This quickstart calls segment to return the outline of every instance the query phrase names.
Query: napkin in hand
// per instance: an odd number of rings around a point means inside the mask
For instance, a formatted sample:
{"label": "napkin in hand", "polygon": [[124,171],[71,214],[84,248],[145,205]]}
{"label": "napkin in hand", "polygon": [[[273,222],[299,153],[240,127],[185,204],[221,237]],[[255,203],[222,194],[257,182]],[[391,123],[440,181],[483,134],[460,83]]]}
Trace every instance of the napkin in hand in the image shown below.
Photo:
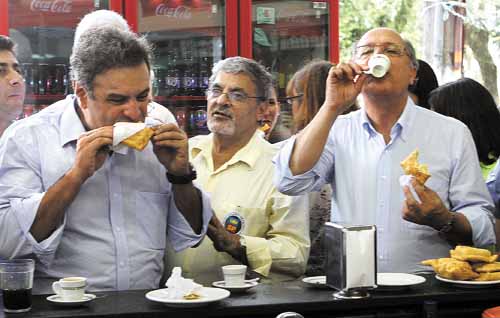
{"label": "napkin in hand", "polygon": [[151,127],[162,124],[162,122],[151,117],[146,117],[145,122],[143,123],[118,122],[113,125],[113,146],[111,147],[113,151],[124,154],[126,151],[126,146],[128,146],[141,151],[146,147],[154,133]]}
{"label": "napkin in hand", "polygon": [[192,296],[201,296],[202,285],[196,283],[191,279],[187,279],[182,276],[182,271],[181,267],[174,267],[171,275],[168,279],[165,285],[169,288],[166,291],[169,299],[193,299]]}

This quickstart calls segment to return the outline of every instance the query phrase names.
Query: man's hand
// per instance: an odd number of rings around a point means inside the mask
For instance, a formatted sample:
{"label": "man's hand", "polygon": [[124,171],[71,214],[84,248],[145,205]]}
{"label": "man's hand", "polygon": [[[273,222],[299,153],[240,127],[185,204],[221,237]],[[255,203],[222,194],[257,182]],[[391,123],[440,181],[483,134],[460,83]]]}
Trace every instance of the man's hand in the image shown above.
{"label": "man's hand", "polygon": [[113,126],[106,126],[89,131],[84,133],[79,137],[77,142],[76,157],[74,164],[70,171],[78,180],[82,183],[92,176],[104,163],[109,153],[109,147],[113,142]]}
{"label": "man's hand", "polygon": [[363,84],[367,76],[363,72],[363,67],[355,63],[351,62],[349,63],[341,63],[331,68],[328,75],[325,94],[325,101],[323,105],[340,114],[346,109],[354,103],[356,98],[360,92]]}
{"label": "man's hand", "polygon": [[212,241],[216,250],[220,252],[225,252],[231,255],[232,257],[245,264],[247,263],[246,258],[246,254],[245,249],[241,246],[240,241],[239,235],[228,232],[214,214],[211,219],[207,229],[207,234]]}
{"label": "man's hand", "polygon": [[430,226],[439,231],[451,218],[451,213],[446,207],[440,198],[437,193],[416,181],[415,179],[412,179],[412,184],[422,203],[418,203],[412,195],[408,186],[405,186],[403,189],[406,200],[404,202],[402,212],[403,219],[418,224]]}
{"label": "man's hand", "polygon": [[177,175],[185,175],[189,173],[188,139],[185,132],[174,124],[163,124],[152,128],[154,129],[154,135],[152,139],[154,152],[162,165],[167,169],[170,174]]}

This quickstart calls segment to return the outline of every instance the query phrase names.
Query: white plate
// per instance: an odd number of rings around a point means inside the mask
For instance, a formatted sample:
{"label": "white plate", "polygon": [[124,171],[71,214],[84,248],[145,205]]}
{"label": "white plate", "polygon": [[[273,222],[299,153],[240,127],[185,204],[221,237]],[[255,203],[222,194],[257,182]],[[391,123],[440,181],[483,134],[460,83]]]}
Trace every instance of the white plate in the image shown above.
{"label": "white plate", "polygon": [[314,276],[310,277],[306,277],[302,279],[302,283],[303,282],[306,284],[311,287],[320,288],[328,288],[328,286],[326,284],[326,276]]}
{"label": "white plate", "polygon": [[84,294],[84,297],[80,300],[66,300],[62,299],[59,295],[55,294],[57,295],[52,295],[47,297],[46,299],[51,302],[57,305],[70,307],[79,306],[87,303],[95,299],[97,297],[93,294]]}
{"label": "white plate", "polygon": [[444,278],[437,275],[434,277],[439,280],[445,282],[454,284],[458,286],[465,287],[473,288],[482,287],[488,287],[492,285],[500,284],[500,280],[490,281],[469,281],[453,280]]}
{"label": "white plate", "polygon": [[258,285],[258,282],[252,281],[254,282],[247,282],[242,286],[227,286],[225,285],[225,281],[216,281],[211,284],[215,287],[226,289],[234,293],[239,293],[247,291],[249,289]]}
{"label": "white plate", "polygon": [[203,287],[200,293],[201,297],[198,299],[191,300],[179,299],[169,299],[167,292],[166,292],[168,288],[160,289],[151,291],[146,294],[146,298],[152,301],[159,302],[171,307],[178,307],[182,308],[191,307],[197,307],[206,305],[212,302],[219,301],[226,298],[230,296],[230,292],[224,289],[218,288]]}
{"label": "white plate", "polygon": [[423,283],[427,280],[424,277],[412,274],[402,273],[377,273],[377,286],[387,290],[387,288],[394,289],[399,289],[406,288]]}

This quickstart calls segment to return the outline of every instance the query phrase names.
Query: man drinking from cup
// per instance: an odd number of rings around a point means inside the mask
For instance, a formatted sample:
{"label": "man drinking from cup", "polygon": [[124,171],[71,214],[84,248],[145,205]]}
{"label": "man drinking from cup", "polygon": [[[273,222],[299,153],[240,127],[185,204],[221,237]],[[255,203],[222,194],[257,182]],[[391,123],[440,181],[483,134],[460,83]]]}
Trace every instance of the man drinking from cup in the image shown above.
{"label": "man drinking from cup", "polygon": [[[408,96],[408,86],[415,81],[417,62],[398,33],[388,28],[379,28],[367,32],[357,44],[353,60],[348,63],[341,63],[331,69],[328,77],[325,102],[309,125],[283,147],[275,160],[277,165],[275,182],[281,192],[294,195],[321,188],[323,184],[330,183],[332,187],[332,220],[346,224],[375,224],[377,228],[378,270],[382,272],[410,272],[425,268],[419,264],[423,259],[445,257],[454,243],[483,246],[495,243],[492,212],[493,206],[481,175],[477,156],[471,135],[466,126],[455,120],[416,106]],[[421,201],[411,194],[410,187],[400,187],[399,179],[403,172],[399,163],[417,148],[432,175],[425,185],[413,180],[411,185]],[[380,78],[366,73],[369,59],[376,54],[384,54],[390,61],[388,72]],[[360,94],[364,102],[362,110],[339,116]]]}
{"label": "man drinking from cup", "polygon": [[70,62],[75,78],[75,94],[48,107],[37,115],[11,125],[0,143],[0,258],[17,258],[32,254],[36,260],[34,293],[51,293],[50,283],[59,278],[79,276],[87,278],[88,290],[117,290],[157,288],[162,274],[164,250],[167,238],[177,250],[193,246],[202,239],[211,215],[209,200],[192,184],[195,174],[188,163],[188,143],[186,134],[174,124],[162,124],[152,127],[153,137],[142,152],[127,148],[122,151],[110,151],[114,138],[114,124],[118,122],[137,123],[145,121],[149,102],[151,51],[147,41],[128,31],[110,27],[95,27],[81,35],[73,50]]}

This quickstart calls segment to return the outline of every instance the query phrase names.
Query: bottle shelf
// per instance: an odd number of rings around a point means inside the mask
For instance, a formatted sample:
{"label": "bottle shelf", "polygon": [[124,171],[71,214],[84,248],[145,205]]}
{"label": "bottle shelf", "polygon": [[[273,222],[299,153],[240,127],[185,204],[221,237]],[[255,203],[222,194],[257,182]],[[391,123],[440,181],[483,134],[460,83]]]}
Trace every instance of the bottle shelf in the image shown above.
{"label": "bottle shelf", "polygon": [[207,97],[203,96],[182,96],[178,95],[180,96],[154,96],[153,100],[157,102],[174,101],[205,101]]}
{"label": "bottle shelf", "polygon": [[54,102],[65,98],[66,95],[62,94],[46,94],[42,95],[36,94],[27,94],[25,98],[25,102],[45,101]]}

